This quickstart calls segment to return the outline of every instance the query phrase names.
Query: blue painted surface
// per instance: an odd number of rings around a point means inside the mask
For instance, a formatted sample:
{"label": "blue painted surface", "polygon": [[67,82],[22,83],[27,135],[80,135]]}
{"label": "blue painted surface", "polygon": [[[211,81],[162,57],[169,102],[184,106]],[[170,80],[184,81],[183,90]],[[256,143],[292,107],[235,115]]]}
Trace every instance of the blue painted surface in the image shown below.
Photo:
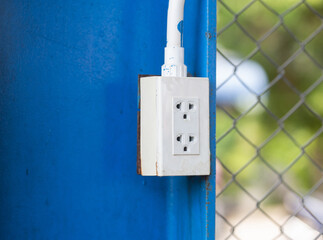
{"label": "blue painted surface", "polygon": [[[91,1],[52,0],[36,1],[3,0],[0,9],[0,239],[176,239],[214,239],[215,178],[214,173],[215,135],[215,100],[214,91],[211,98],[212,108],[212,173],[211,177],[173,178],[143,177],[136,175],[136,150],[137,74],[160,74],[160,67],[163,63],[163,51],[166,41],[167,0],[155,1],[148,0],[126,1],[99,0]],[[211,86],[215,92],[215,38],[206,38],[205,31],[211,31],[215,35],[215,0],[193,0],[186,3],[184,43],[186,49],[186,62],[191,73],[198,76],[211,76]],[[211,24],[206,26],[208,10],[212,16]],[[214,53],[208,54],[209,45]]]}
{"label": "blue painted surface", "polygon": [[183,47],[183,33],[184,21],[182,20],[178,23],[177,28],[181,35],[181,47]]}

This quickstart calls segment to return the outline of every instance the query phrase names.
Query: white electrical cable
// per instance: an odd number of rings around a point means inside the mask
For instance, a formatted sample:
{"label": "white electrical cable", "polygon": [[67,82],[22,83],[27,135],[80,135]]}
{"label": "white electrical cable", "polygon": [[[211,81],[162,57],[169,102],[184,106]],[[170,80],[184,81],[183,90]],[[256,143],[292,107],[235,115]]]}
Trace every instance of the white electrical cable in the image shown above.
{"label": "white electrical cable", "polygon": [[184,8],[185,0],[170,0],[169,3],[168,13],[167,26],[167,47],[174,47],[174,46],[178,47],[182,47],[182,34],[183,22]]}
{"label": "white electrical cable", "polygon": [[185,0],[169,0],[168,16],[167,23],[167,45],[165,49],[165,63],[162,67],[162,76],[166,76],[185,77],[187,76],[187,68],[184,64],[184,59],[183,36],[183,20]]}

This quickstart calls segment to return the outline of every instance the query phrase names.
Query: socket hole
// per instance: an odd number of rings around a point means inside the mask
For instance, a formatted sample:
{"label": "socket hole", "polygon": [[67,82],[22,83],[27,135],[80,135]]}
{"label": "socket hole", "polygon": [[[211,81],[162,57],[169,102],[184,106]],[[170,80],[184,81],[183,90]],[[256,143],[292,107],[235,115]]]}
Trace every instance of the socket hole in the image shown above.
{"label": "socket hole", "polygon": [[182,136],[180,135],[178,136],[177,136],[176,140],[179,142],[181,142]]}
{"label": "socket hole", "polygon": [[189,104],[189,110],[192,110],[194,108],[194,104],[190,103]]}
{"label": "socket hole", "polygon": [[183,119],[187,119],[187,114],[184,114],[183,117]]}
{"label": "socket hole", "polygon": [[189,142],[193,142],[194,140],[194,136],[189,136]]}
{"label": "socket hole", "polygon": [[183,149],[184,152],[187,152],[187,148],[186,145]]}
{"label": "socket hole", "polygon": [[177,103],[176,106],[177,109],[181,109],[181,103]]}

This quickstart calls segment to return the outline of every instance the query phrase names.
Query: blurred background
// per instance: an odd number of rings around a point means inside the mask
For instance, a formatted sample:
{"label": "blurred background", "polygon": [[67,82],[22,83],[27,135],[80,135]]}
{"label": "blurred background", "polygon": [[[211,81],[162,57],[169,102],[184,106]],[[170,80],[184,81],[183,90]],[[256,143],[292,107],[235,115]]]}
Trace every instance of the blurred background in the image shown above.
{"label": "blurred background", "polygon": [[218,43],[217,62],[217,127],[216,131],[217,141],[217,239],[303,239],[322,239],[323,221],[323,93],[323,0],[218,0],[218,22],[217,39]]}

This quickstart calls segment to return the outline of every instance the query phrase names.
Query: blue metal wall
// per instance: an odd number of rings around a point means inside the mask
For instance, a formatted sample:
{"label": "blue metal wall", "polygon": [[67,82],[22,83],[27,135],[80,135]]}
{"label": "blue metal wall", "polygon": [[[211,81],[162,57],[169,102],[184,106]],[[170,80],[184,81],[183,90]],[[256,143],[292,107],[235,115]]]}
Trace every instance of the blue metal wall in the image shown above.
{"label": "blue metal wall", "polygon": [[137,74],[160,74],[166,37],[166,20],[168,0],[155,1],[149,0],[77,0],[27,0],[2,0],[0,8],[0,239],[114,239],[214,239],[215,217],[215,27],[216,0],[187,0],[185,15],[184,42],[188,71],[197,76],[210,76],[211,83],[212,175],[208,177],[179,177],[175,178],[141,177],[136,174]]}

